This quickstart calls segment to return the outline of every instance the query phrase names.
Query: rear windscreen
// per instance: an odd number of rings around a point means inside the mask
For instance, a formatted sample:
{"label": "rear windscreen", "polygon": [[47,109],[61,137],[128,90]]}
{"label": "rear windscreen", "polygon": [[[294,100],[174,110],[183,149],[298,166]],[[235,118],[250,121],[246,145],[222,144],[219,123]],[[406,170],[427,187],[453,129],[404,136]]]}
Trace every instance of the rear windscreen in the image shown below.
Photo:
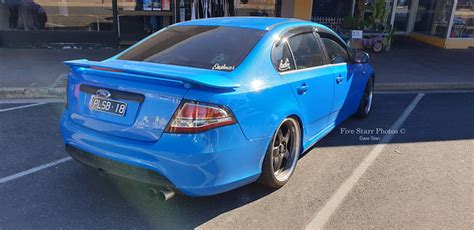
{"label": "rear windscreen", "polygon": [[233,27],[209,26],[174,26],[166,29],[154,35],[140,44],[120,55],[117,59],[149,62],[201,68],[224,71],[232,71],[241,63],[256,44],[264,35],[266,31],[252,29]]}

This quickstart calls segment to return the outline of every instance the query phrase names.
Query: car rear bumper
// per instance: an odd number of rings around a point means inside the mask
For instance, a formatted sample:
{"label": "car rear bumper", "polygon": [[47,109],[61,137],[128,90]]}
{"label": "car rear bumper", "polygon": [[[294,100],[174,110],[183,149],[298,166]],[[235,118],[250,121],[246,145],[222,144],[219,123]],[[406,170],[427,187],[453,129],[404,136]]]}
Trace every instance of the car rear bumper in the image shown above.
{"label": "car rear bumper", "polygon": [[71,157],[77,161],[93,168],[101,169],[111,174],[130,179],[168,188],[175,189],[175,186],[168,180],[157,172],[151,170],[138,167],[134,167],[120,162],[97,156],[97,155],[84,151],[72,146],[67,144],[65,147],[66,151]]}
{"label": "car rear bumper", "polygon": [[[255,181],[261,173],[261,166],[270,137],[247,141],[238,125],[232,125],[197,134],[177,134],[163,133],[157,142],[138,141],[104,134],[81,126],[70,120],[66,110],[60,118],[60,130],[65,143],[71,155],[77,160],[90,166],[104,169],[114,174],[140,181],[170,187],[190,196],[206,196],[221,193]],[[126,170],[126,166],[130,166],[132,170]]]}

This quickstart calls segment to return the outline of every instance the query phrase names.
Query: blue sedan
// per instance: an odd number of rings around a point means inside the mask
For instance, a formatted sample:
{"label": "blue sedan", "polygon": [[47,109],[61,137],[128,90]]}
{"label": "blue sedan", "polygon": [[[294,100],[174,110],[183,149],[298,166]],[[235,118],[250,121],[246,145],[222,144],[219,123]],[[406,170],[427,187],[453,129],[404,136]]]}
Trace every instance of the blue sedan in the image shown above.
{"label": "blue sedan", "polygon": [[64,112],[60,120],[60,127],[67,151],[77,161],[109,173],[149,183],[150,191],[166,200],[176,192],[192,196],[206,196],[221,193],[256,181],[273,188],[279,188],[286,183],[294,172],[299,156],[350,116],[365,117],[370,113],[373,95],[374,75],[366,53],[353,51],[338,35],[323,25],[296,19],[233,17],[196,20],[175,24],[163,29],[117,55],[102,62],[79,60],[64,62],[72,69],[68,75],[67,96]]}

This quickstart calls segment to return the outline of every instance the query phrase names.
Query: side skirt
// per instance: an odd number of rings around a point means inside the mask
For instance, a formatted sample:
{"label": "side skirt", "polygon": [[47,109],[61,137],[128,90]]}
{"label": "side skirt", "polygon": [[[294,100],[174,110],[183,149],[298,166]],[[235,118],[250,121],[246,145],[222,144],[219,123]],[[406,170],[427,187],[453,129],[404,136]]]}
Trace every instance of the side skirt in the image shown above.
{"label": "side skirt", "polygon": [[303,152],[304,152],[308,150],[320,140],[323,138],[328,134],[335,128],[336,124],[334,122],[327,127],[325,128],[313,137],[308,140],[307,142],[303,143]]}

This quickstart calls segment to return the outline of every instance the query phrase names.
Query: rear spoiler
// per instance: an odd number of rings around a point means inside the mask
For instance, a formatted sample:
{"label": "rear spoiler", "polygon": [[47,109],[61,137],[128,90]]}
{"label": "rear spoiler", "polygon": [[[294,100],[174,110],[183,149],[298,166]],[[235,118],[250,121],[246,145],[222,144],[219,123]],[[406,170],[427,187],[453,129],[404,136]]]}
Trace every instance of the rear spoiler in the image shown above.
{"label": "rear spoiler", "polygon": [[241,85],[233,81],[226,76],[221,76],[230,73],[189,67],[176,66],[154,63],[119,60],[112,60],[101,62],[93,61],[89,61],[85,59],[81,59],[79,60],[65,61],[64,64],[74,69],[78,67],[88,68],[93,70],[125,73],[140,76],[141,78],[154,79],[161,79],[177,81],[219,89],[230,89],[239,88]]}

